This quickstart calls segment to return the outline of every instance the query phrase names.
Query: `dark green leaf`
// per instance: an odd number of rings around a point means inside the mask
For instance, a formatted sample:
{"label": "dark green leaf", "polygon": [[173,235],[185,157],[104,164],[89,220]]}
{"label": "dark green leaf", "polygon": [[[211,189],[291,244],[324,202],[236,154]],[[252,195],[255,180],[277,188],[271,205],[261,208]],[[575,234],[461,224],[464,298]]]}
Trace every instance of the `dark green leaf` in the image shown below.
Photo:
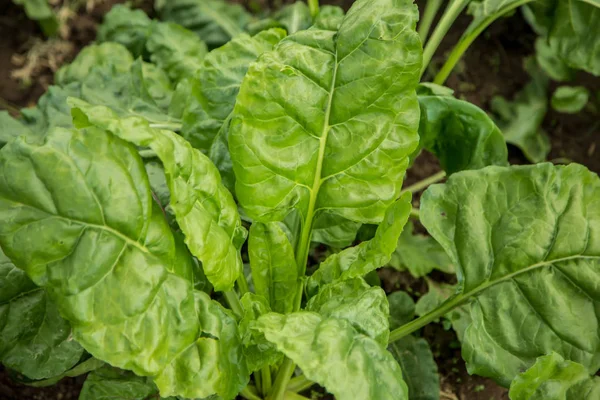
{"label": "dark green leaf", "polygon": [[409,322],[414,318],[415,312],[415,304],[414,302],[408,293],[401,291],[397,291],[392,293],[388,296],[388,300],[390,312],[389,321],[390,329],[395,329]]}
{"label": "dark green leaf", "polygon": [[541,69],[553,80],[558,81],[568,81],[574,78],[575,71],[568,66],[556,53],[554,49],[549,45],[547,37],[540,37],[535,41],[536,60]]}
{"label": "dark green leaf", "polygon": [[357,222],[351,221],[332,213],[324,212],[316,217],[312,228],[313,232],[312,237],[312,241],[320,243],[337,248],[344,248],[349,246],[354,242],[357,233],[362,224]]}
{"label": "dark green leaf", "polygon": [[146,42],[151,31],[152,21],[142,10],[133,10],[125,5],[117,4],[104,16],[103,23],[99,25],[96,40],[101,43],[104,42],[115,42],[120,44],[127,48],[134,57],[146,56]]}
{"label": "dark green leaf", "polygon": [[150,378],[137,376],[134,373],[109,366],[106,366],[90,373],[85,381],[79,396],[79,400],[111,400],[116,399],[139,400],[144,400],[153,395],[158,394],[158,390]]}

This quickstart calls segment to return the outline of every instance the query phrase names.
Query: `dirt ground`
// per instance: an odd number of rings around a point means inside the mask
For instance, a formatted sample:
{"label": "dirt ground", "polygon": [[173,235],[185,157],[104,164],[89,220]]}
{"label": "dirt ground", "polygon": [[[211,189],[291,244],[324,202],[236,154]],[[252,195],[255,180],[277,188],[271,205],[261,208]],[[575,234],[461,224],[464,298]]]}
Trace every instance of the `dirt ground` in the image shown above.
{"label": "dirt ground", "polygon": [[[9,0],[0,0],[0,109],[14,110],[33,105],[52,82],[53,72],[63,63],[72,59],[82,47],[94,39],[97,24],[112,5],[122,1],[96,0],[92,9],[82,11],[71,20],[65,38],[49,47],[43,45],[43,37],[37,25],[26,18],[22,11]],[[510,99],[530,80],[523,68],[523,59],[533,53],[534,34],[519,13],[507,19],[495,22],[469,49],[456,70],[448,80],[447,85],[454,89],[457,97],[463,98],[488,111],[492,96],[501,95]],[[507,391],[488,379],[468,375],[461,357],[457,339],[453,332],[444,331],[441,326],[434,324],[423,329],[423,335],[430,343],[440,370],[442,389],[441,400],[508,400]],[[600,118],[589,109],[574,115],[562,114],[550,110],[542,126],[551,138],[552,148],[549,159],[566,158],[585,165],[593,171],[600,173]],[[0,400],[68,400],[77,399],[84,377],[66,379],[51,388],[32,388],[15,383],[7,371],[0,367]],[[406,290],[412,293],[426,293],[427,287],[424,281],[389,269],[382,269],[379,274],[386,291]],[[440,65],[471,19],[464,15],[456,23],[445,39],[433,60],[433,65]],[[423,154],[407,175],[407,184],[426,178],[440,169],[434,157]],[[600,92],[600,79],[581,72],[571,84],[587,86],[595,94]],[[527,163],[518,149],[509,147],[511,164]],[[33,46],[38,46],[37,62],[32,64],[24,56]],[[239,0],[249,6],[264,6],[265,0]],[[454,278],[441,273],[432,275],[435,280],[450,281]],[[347,7],[352,0],[321,1]],[[150,9],[152,1],[137,1],[146,9]]]}

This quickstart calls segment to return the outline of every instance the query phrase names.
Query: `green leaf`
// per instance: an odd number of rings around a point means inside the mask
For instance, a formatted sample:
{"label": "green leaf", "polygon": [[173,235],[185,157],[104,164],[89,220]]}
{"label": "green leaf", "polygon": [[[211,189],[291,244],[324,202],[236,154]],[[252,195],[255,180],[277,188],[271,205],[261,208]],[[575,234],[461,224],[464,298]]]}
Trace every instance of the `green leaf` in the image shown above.
{"label": "green leaf", "polygon": [[268,18],[252,23],[247,27],[250,32],[257,33],[263,30],[276,27],[285,29],[288,34],[293,34],[299,31],[308,29],[313,23],[309,8],[304,1],[299,0],[294,3],[286,5],[281,8],[270,15]]}
{"label": "green leaf", "polygon": [[450,259],[442,247],[430,236],[423,235],[413,232],[414,228],[412,222],[409,221],[402,233],[397,243],[397,247],[393,253],[390,260],[389,265],[400,271],[408,270],[411,275],[418,278],[426,275],[435,269],[448,273],[454,273],[454,267]]}
{"label": "green leaf", "polygon": [[339,28],[345,16],[344,10],[340,6],[322,5],[320,9],[319,13],[315,19],[314,23],[314,27],[320,29],[326,30],[337,31]]}
{"label": "green leaf", "polygon": [[221,183],[219,173],[209,159],[178,135],[169,131],[151,128],[145,119],[136,117],[120,118],[108,108],[100,106],[92,106],[77,99],[70,99],[75,120],[79,126],[93,125],[108,130],[119,137],[140,146],[149,147],[157,154],[163,164],[171,196],[170,208],[174,213],[179,226],[186,237],[185,241],[192,254],[202,262],[207,277],[217,291],[230,290],[242,271],[242,263],[239,250],[246,238],[246,230],[242,227],[236,204],[228,190]]}
{"label": "green leaf", "polygon": [[51,130],[56,127],[60,127],[67,128],[72,127],[72,118],[70,114],[70,109],[66,102],[68,96],[79,92],[77,82],[62,88],[55,86],[50,86],[45,94],[41,96],[36,107],[22,109],[23,121],[28,128],[33,132],[32,138],[43,138],[47,131]]}
{"label": "green leaf", "polygon": [[416,338],[412,336],[406,336],[400,340],[390,344],[388,349],[397,361],[403,372],[403,377],[408,387],[408,396],[409,400],[440,400],[440,379],[438,373],[438,369],[427,341],[422,338]]}
{"label": "green leaf", "polygon": [[551,103],[554,110],[564,113],[574,114],[580,112],[587,104],[589,97],[589,93],[588,89],[582,86],[559,86],[552,96]]}
{"label": "green leaf", "polygon": [[111,8],[109,12],[104,16],[103,23],[99,25],[96,39],[99,43],[108,42],[115,42],[120,44],[129,50],[134,57],[145,56],[146,50],[146,42],[151,31],[152,25],[152,20],[141,10],[131,10],[127,5],[117,4]]}
{"label": "green leaf", "polygon": [[227,145],[230,116],[234,107],[239,88],[249,66],[261,54],[272,49],[274,45],[284,37],[285,33],[278,29],[272,29],[251,37],[245,34],[240,35],[223,46],[210,52],[206,57],[192,84],[191,96],[186,103],[183,118],[182,136],[188,140],[193,146],[209,156],[219,169],[226,185],[233,192],[235,179]]}
{"label": "green leaf", "polygon": [[389,321],[390,329],[395,329],[409,322],[414,318],[415,312],[415,304],[414,302],[408,293],[401,291],[397,291],[388,295],[388,300],[390,312]]}
{"label": "green leaf", "polygon": [[568,66],[556,53],[554,49],[549,45],[547,37],[541,37],[535,40],[535,52],[536,60],[541,69],[553,80],[558,81],[568,81],[574,78],[575,71]]}
{"label": "green leaf", "polygon": [[370,240],[332,255],[325,260],[307,281],[307,293],[314,295],[318,290],[320,286],[338,280],[345,280],[364,276],[369,272],[387,264],[396,247],[400,235],[408,219],[412,207],[410,193],[405,193],[401,198],[390,206],[387,211],[382,223],[378,227],[374,238]]}
{"label": "green leaf", "polygon": [[211,49],[221,46],[244,31],[244,27],[251,21],[251,17],[240,4],[232,4],[223,0],[170,0],[164,2],[161,7],[157,7],[161,19],[174,22],[196,33]]}
{"label": "green leaf", "polygon": [[379,287],[371,287],[361,278],[356,278],[323,285],[316,296],[310,298],[305,310],[317,312],[325,318],[338,318],[348,321],[357,331],[374,339],[383,346],[387,345],[389,337],[389,306],[385,292]]}
{"label": "green leaf", "polygon": [[444,86],[429,82],[421,82],[417,87],[417,95],[422,96],[454,96],[454,90],[445,86]]}
{"label": "green leaf", "polygon": [[79,400],[110,400],[115,399],[144,400],[158,393],[158,390],[150,378],[137,376],[131,372],[109,366],[105,366],[92,372],[87,376],[79,396]]}
{"label": "green leaf", "polygon": [[312,229],[312,241],[320,243],[337,248],[344,248],[350,246],[354,241],[358,231],[363,224],[356,222],[341,217],[335,214],[324,212],[316,216]]}
{"label": "green leaf", "polygon": [[457,306],[471,299],[470,311],[473,323],[466,330],[463,342],[463,353],[469,372],[493,378],[503,385],[508,385],[519,372],[530,367],[537,357],[553,351],[583,365],[592,374],[600,367],[600,334],[596,300],[600,295],[600,178],[581,165],[557,166],[545,163],[531,166],[489,167],[475,171],[466,171],[451,176],[446,184],[430,186],[421,199],[421,222],[446,251],[457,267],[460,294],[448,301]]}
{"label": "green leaf", "polygon": [[34,138],[36,136],[26,124],[22,121],[12,117],[7,111],[0,111],[0,148],[15,138],[21,136],[26,136]]}
{"label": "green leaf", "polygon": [[49,298],[45,290],[36,286],[27,276],[24,271],[18,270],[0,249],[0,362],[8,368],[15,370],[31,379],[42,379],[58,375],[74,366],[79,360],[83,353],[82,347],[70,337],[71,329],[70,324],[61,317],[54,302]]}
{"label": "green leaf", "polygon": [[53,36],[58,32],[59,24],[58,20],[47,0],[13,0],[14,3],[23,7],[28,18],[32,20],[38,21],[43,32],[47,36]]}
{"label": "green leaf", "polygon": [[339,399],[362,399],[367,400],[392,399],[403,400],[408,399],[407,387],[402,378],[402,371],[390,353],[373,339],[356,332],[349,322],[337,318],[326,319],[314,312],[297,312],[286,315],[271,313],[259,318],[255,327],[259,331],[282,352],[299,366],[307,378],[320,384]]}
{"label": "green leaf", "polygon": [[517,376],[511,385],[509,395],[512,400],[566,400],[595,399],[600,398],[600,377],[591,377],[583,365],[566,360],[555,352],[545,356],[539,357],[534,365],[523,373]]}
{"label": "green leaf", "polygon": [[551,147],[549,138],[541,127],[548,108],[548,78],[531,62],[526,67],[532,77],[531,81],[517,94],[512,102],[508,101],[504,98],[499,96],[493,98],[491,105],[493,111],[498,116],[497,123],[504,135],[507,142],[518,147],[531,162],[540,162],[546,159]]}
{"label": "green leaf", "polygon": [[281,361],[283,356],[277,349],[274,344],[267,341],[262,333],[251,328],[257,319],[261,316],[271,312],[271,310],[266,299],[262,296],[251,293],[246,293],[241,299],[241,303],[244,310],[243,317],[239,325],[243,343],[243,350],[249,371],[252,372],[258,371],[264,367],[274,365]]}
{"label": "green leaf", "polygon": [[[303,221],[303,230],[307,236],[315,214],[325,210],[356,222],[380,223],[387,208],[399,195],[409,156],[417,145],[418,107],[415,91],[418,80],[422,53],[419,38],[414,29],[417,18],[417,10],[410,0],[359,0],[352,6],[337,32],[314,29],[299,32],[282,40],[273,51],[265,53],[250,67],[241,87],[230,128],[229,145],[236,177],[236,193],[240,203],[251,218],[263,222],[283,219],[291,210],[297,209]],[[302,237],[303,245],[311,238]]]}
{"label": "green leaf", "polygon": [[299,273],[294,256],[294,251],[285,233],[276,222],[264,224],[256,222],[251,225],[248,246],[248,251],[255,290],[257,294],[265,298],[273,311],[280,313],[290,313],[294,309],[298,292],[298,286],[300,282]]}
{"label": "green leaf", "polygon": [[473,104],[446,95],[442,96],[419,96],[419,103],[421,110],[421,116],[419,128],[420,141],[419,148],[413,157],[423,148],[431,152],[438,158],[443,169],[449,174],[468,169],[476,169],[491,165],[508,165],[506,144],[502,133],[485,112]]}

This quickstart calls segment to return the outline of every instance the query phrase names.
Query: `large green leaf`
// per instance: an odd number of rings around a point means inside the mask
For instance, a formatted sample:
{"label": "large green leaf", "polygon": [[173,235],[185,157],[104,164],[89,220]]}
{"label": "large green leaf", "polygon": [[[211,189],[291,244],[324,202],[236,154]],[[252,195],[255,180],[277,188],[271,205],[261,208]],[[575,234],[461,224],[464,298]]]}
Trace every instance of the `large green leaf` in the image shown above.
{"label": "large green leaf", "polygon": [[71,330],[70,324],[60,316],[56,306],[43,288],[37,287],[27,276],[24,271],[18,270],[0,249],[0,362],[7,367],[17,371],[31,379],[42,379],[58,375],[69,369],[79,361],[84,349],[75,341],[70,338]]}
{"label": "large green leaf", "polygon": [[243,32],[245,26],[250,22],[251,17],[241,5],[229,3],[223,0],[169,0],[161,2],[157,1],[157,7],[161,19],[174,22],[194,32],[211,48],[215,48],[220,46]]}
{"label": "large green leaf", "polygon": [[403,377],[408,387],[408,400],[440,400],[440,381],[438,373],[438,369],[427,341],[422,338],[416,338],[412,336],[406,336],[400,340],[390,344],[388,349],[397,361],[403,372]]}
{"label": "large green leaf", "polygon": [[192,91],[183,114],[183,127],[181,133],[193,146],[209,156],[219,169],[225,183],[233,191],[235,179],[233,172],[227,144],[230,115],[234,107],[239,88],[249,66],[261,54],[272,49],[286,34],[277,28],[259,33],[253,37],[244,34],[240,35],[221,47],[210,52],[204,60],[201,67],[196,76],[196,80],[192,81]]}
{"label": "large green leaf", "polygon": [[146,42],[151,31],[152,21],[143,10],[133,10],[125,5],[117,4],[105,15],[102,23],[98,27],[96,40],[101,43],[106,42],[115,42],[124,46],[136,57],[144,56],[146,51]]}
{"label": "large green leaf", "polygon": [[518,147],[531,162],[540,162],[545,160],[551,148],[550,141],[548,137],[541,127],[548,108],[548,78],[534,63],[530,62],[525,66],[533,79],[517,94],[512,102],[500,96],[494,97],[491,104],[492,110],[498,115],[497,122],[507,142]]}
{"label": "large green leaf", "polygon": [[293,248],[285,233],[276,222],[264,224],[256,222],[251,225],[248,247],[248,252],[254,285],[256,293],[264,297],[273,311],[280,313],[289,313],[294,309],[300,281],[298,268],[295,261]]}
{"label": "large green leaf", "polygon": [[419,147],[428,150],[438,158],[443,169],[449,174],[468,169],[476,169],[491,165],[508,165],[506,144],[502,133],[486,113],[477,106],[450,96],[419,96],[419,103],[421,110],[421,118],[419,128],[419,134],[420,138]]}
{"label": "large green leaf", "polygon": [[600,290],[600,178],[581,165],[557,166],[546,163],[532,166],[492,167],[454,174],[446,184],[431,186],[422,197],[421,222],[445,249],[457,266],[460,294],[448,301],[457,306],[470,299],[472,323],[466,330],[463,343],[463,353],[469,372],[491,377],[507,386],[519,372],[531,366],[537,357],[553,351],[583,365],[592,374],[600,368],[600,322],[598,316]]}
{"label": "large green leaf", "polygon": [[584,399],[591,400],[600,398],[600,377],[591,377],[583,365],[566,360],[557,353],[553,353],[538,358],[534,365],[515,379],[511,385],[509,395],[511,400],[577,400]]}
{"label": "large green leaf", "polygon": [[412,276],[417,277],[425,276],[435,269],[448,273],[454,273],[454,266],[444,250],[431,236],[423,235],[413,232],[414,228],[412,222],[409,221],[402,232],[398,240],[396,250],[392,253],[389,265],[400,271],[408,270]]}
{"label": "large green leaf", "polygon": [[79,400],[111,400],[116,399],[139,400],[143,400],[147,399],[151,396],[158,394],[158,390],[152,380],[146,377],[141,377],[137,376],[131,372],[108,366],[106,366],[92,372],[87,376],[79,396]]}
{"label": "large green leaf", "polygon": [[307,291],[311,294],[315,294],[321,285],[336,281],[361,277],[374,270],[388,263],[396,247],[398,240],[407,221],[412,208],[410,200],[412,194],[406,193],[397,201],[390,206],[387,211],[382,223],[378,227],[374,238],[330,256],[323,262],[307,282]]}
{"label": "large green leaf", "polygon": [[319,293],[310,299],[306,307],[307,311],[317,312],[325,318],[339,318],[350,322],[357,331],[374,339],[383,346],[387,345],[389,337],[389,306],[385,292],[379,287],[371,287],[361,278],[355,278],[325,285],[319,289]]}
{"label": "large green leaf", "polygon": [[120,118],[107,107],[90,105],[78,99],[70,99],[77,125],[81,127],[93,125],[109,131],[121,138],[131,142],[138,146],[150,147],[163,163],[171,198],[170,208],[174,213],[178,224],[185,235],[185,241],[192,254],[202,262],[207,277],[217,291],[230,290],[242,271],[242,263],[239,249],[245,240],[246,232],[242,226],[236,205],[229,191],[222,185],[218,171],[208,158],[194,148],[180,136],[170,131],[151,128],[146,120],[138,117]]}
{"label": "large green leaf", "polygon": [[28,136],[33,137],[35,136],[29,127],[25,125],[24,121],[22,121],[12,117],[7,111],[0,111],[0,148],[15,138],[21,136]]}
{"label": "large green leaf", "polygon": [[421,45],[415,30],[418,9],[410,0],[358,0],[350,9],[337,32],[314,28],[299,32],[282,40],[273,51],[265,53],[249,69],[238,96],[230,129],[229,143],[236,177],[236,193],[240,203],[251,218],[260,221],[280,220],[293,209],[298,210],[304,222],[303,231],[308,235],[314,214],[325,210],[357,222],[381,223],[386,209],[399,195],[409,156],[417,145],[418,105],[415,90],[418,81],[421,59]]}
{"label": "large green leaf", "polygon": [[407,387],[402,378],[402,371],[390,353],[373,339],[356,332],[350,323],[344,320],[335,318],[327,319],[314,312],[298,312],[285,315],[270,313],[259,318],[254,328],[263,333],[268,340],[276,345],[278,349],[291,359],[300,367],[307,378],[320,384],[339,399],[352,399],[371,400],[388,399],[403,400],[408,399]]}

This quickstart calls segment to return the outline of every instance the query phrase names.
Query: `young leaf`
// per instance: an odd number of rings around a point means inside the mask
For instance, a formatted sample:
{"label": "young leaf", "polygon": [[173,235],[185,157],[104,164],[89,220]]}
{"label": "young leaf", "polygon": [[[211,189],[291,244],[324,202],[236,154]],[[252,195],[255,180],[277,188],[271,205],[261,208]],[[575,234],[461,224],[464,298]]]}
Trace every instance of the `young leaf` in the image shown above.
{"label": "young leaf", "polygon": [[265,298],[273,311],[280,313],[289,313],[293,311],[296,301],[300,279],[294,256],[294,251],[286,235],[277,222],[264,224],[256,222],[251,225],[248,247],[248,252],[254,285],[257,294]]}
{"label": "young leaf", "polygon": [[492,109],[498,116],[497,123],[504,135],[507,142],[520,148],[524,155],[532,162],[540,162],[546,159],[551,147],[549,138],[541,127],[548,108],[548,78],[533,63],[528,63],[526,67],[532,77],[531,82],[526,85],[523,90],[516,95],[512,103],[501,97],[493,97],[491,105]]}
{"label": "young leaf", "polygon": [[574,114],[579,112],[584,108],[588,101],[589,97],[589,92],[585,87],[581,86],[571,87],[573,86],[559,86],[552,96],[551,103],[554,110],[564,113]]}
{"label": "young leaf", "polygon": [[508,155],[505,140],[500,130],[484,111],[469,103],[449,96],[419,96],[419,103],[421,110],[421,116],[419,128],[420,143],[419,148],[413,157],[423,148],[431,152],[438,158],[443,169],[449,174],[468,169],[476,169],[491,165],[508,165],[507,159]]}
{"label": "young leaf", "polygon": [[469,372],[493,378],[503,385],[508,385],[519,372],[531,366],[537,357],[553,351],[580,363],[592,373],[600,367],[600,332],[596,300],[600,293],[600,179],[581,165],[557,166],[547,163],[530,166],[490,167],[475,171],[465,171],[451,176],[446,184],[431,186],[421,198],[421,221],[434,238],[441,244],[457,266],[460,293],[445,304],[459,305],[472,298],[471,309],[472,324],[466,330],[463,343],[463,353]]}
{"label": "young leaf", "polygon": [[438,369],[427,341],[422,338],[416,338],[412,336],[407,336],[398,341],[390,344],[388,349],[397,361],[403,372],[403,377],[408,387],[408,400],[440,400],[440,381],[438,373]]}
{"label": "young leaf", "polygon": [[314,274],[309,277],[306,288],[309,294],[314,295],[322,285],[336,281],[361,277],[374,270],[388,263],[395,249],[400,235],[408,219],[412,206],[410,201],[411,193],[406,193],[397,201],[390,206],[387,211],[382,223],[378,227],[374,238],[370,240],[332,255],[323,262]]}
{"label": "young leaf", "polygon": [[408,400],[407,388],[402,378],[402,371],[390,353],[373,339],[356,332],[348,321],[333,318],[327,319],[314,312],[297,312],[286,315],[270,313],[259,318],[254,328],[263,333],[267,340],[275,344],[279,350],[296,363],[302,370],[307,378],[322,385],[338,399],[362,399],[366,400],[391,399]]}
{"label": "young leaf", "polygon": [[74,108],[73,113],[77,126],[83,127],[93,125],[109,131],[121,138],[140,146],[150,147],[157,155],[163,163],[171,197],[170,206],[182,231],[186,237],[185,241],[192,254],[202,262],[206,275],[217,291],[230,290],[242,271],[242,264],[239,249],[245,240],[246,232],[241,223],[236,205],[229,191],[222,185],[218,171],[208,158],[175,133],[151,128],[145,119],[137,117],[120,118],[108,108],[100,106],[92,106],[78,99],[69,99],[70,103]]}
{"label": "young leaf", "polygon": [[401,291],[397,291],[388,295],[388,300],[390,312],[389,321],[390,329],[395,329],[409,322],[414,318],[415,312],[415,304],[414,302],[408,293]]}
{"label": "young leaf", "polygon": [[160,7],[157,7],[161,19],[174,22],[194,32],[212,49],[221,46],[233,38],[244,32],[244,27],[250,22],[251,17],[240,4],[232,4],[223,0],[169,0],[163,2]]}
{"label": "young leaf", "polygon": [[106,366],[92,372],[87,376],[79,396],[79,400],[110,400],[115,399],[144,400],[154,395],[158,394],[158,390],[152,380],[146,377],[140,377],[129,371],[122,370],[110,366]]}
{"label": "young leaf", "polygon": [[134,57],[146,56],[146,42],[151,31],[152,21],[143,10],[133,10],[126,5],[118,4],[112,7],[109,12],[105,15],[102,23],[98,27],[96,40],[100,43],[107,42],[115,42],[120,44],[129,50]]}
{"label": "young leaf", "polygon": [[344,248],[349,246],[354,242],[357,233],[362,224],[341,217],[333,213],[323,212],[316,217],[313,226],[312,233],[312,241],[337,248]]}
{"label": "young leaf", "polygon": [[317,312],[325,318],[335,318],[347,320],[357,331],[374,339],[383,346],[387,345],[389,336],[389,307],[385,293],[380,287],[371,287],[361,278],[355,278],[347,280],[340,281],[325,285],[320,289],[318,294],[311,298],[306,306],[306,310]]}
{"label": "young leaf", "polygon": [[421,59],[421,46],[415,27],[417,16],[417,7],[408,0],[359,0],[352,6],[337,32],[314,29],[299,32],[281,41],[273,51],[265,53],[250,67],[239,92],[230,129],[229,145],[236,177],[236,193],[240,203],[251,218],[258,221],[282,220],[293,208],[298,210],[304,222],[302,244],[308,243],[313,218],[316,213],[326,210],[357,222],[380,223],[386,209],[399,195],[409,155],[417,145],[418,107],[415,90],[418,81]]}
{"label": "young leaf", "polygon": [[539,357],[534,365],[526,371],[515,378],[511,385],[509,395],[512,400],[565,400],[594,399],[600,398],[600,377],[591,377],[583,365],[566,360],[558,354],[554,352],[548,355]]}
{"label": "young leaf", "polygon": [[243,34],[238,36],[223,46],[210,52],[203,61],[195,80],[191,82],[192,86],[191,95],[186,103],[183,115],[183,125],[181,133],[193,146],[209,156],[219,169],[227,187],[233,192],[235,179],[227,144],[230,116],[233,110],[238,92],[249,65],[257,59],[259,55],[272,49],[274,45],[284,37],[285,33],[279,29],[272,29],[260,33],[253,37]]}
{"label": "young leaf", "polygon": [[390,259],[389,265],[400,271],[408,270],[411,275],[418,278],[426,275],[435,269],[448,273],[454,273],[454,266],[442,247],[432,237],[415,233],[413,231],[413,224],[409,221],[402,232],[398,241],[397,246]]}
{"label": "young leaf", "polygon": [[54,302],[50,299],[45,290],[36,286],[27,276],[24,271],[18,270],[0,249],[0,362],[7,367],[16,371],[32,379],[44,379],[60,374],[74,366],[82,356],[83,348],[75,341],[70,338],[71,330],[70,324],[61,317]]}

